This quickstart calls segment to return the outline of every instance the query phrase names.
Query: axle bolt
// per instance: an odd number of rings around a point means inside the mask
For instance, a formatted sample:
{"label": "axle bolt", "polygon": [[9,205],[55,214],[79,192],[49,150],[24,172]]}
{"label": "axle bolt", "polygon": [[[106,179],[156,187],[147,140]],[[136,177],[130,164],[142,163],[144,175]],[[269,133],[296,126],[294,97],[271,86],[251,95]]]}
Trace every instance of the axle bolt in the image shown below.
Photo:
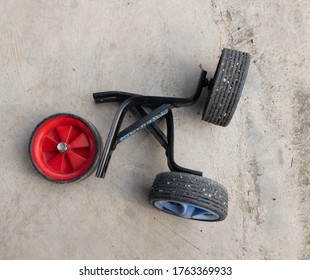
{"label": "axle bolt", "polygon": [[57,150],[62,153],[66,152],[68,148],[68,145],[64,142],[60,142],[57,146]]}

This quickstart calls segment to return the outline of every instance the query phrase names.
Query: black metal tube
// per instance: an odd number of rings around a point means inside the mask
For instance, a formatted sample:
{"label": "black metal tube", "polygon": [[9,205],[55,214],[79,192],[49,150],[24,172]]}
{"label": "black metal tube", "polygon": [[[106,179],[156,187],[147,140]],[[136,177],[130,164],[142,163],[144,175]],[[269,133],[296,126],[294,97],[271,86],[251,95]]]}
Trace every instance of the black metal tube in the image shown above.
{"label": "black metal tube", "polygon": [[119,131],[123,120],[126,113],[132,108],[138,105],[140,105],[144,103],[145,97],[141,96],[135,96],[127,99],[121,104],[117,112],[116,113],[111,126],[104,148],[103,152],[100,158],[98,168],[97,166],[96,176],[99,177],[104,178],[113,149],[115,149],[116,145],[116,143],[117,135]]}
{"label": "black metal tube", "polygon": [[152,111],[141,118],[140,118],[135,122],[129,126],[125,129],[118,133],[116,143],[122,142],[123,141],[145,127],[147,127],[151,124],[155,123],[155,122],[166,114],[167,114],[170,109],[171,105],[169,104],[162,104]]}
{"label": "black metal tube", "polygon": [[[125,115],[131,108],[138,106],[153,106],[165,104],[171,104],[171,107],[178,107],[189,106],[193,104],[198,100],[202,90],[205,85],[207,71],[202,70],[200,76],[196,90],[194,94],[189,98],[172,98],[168,97],[148,96],[143,96],[131,93],[115,91],[111,92],[95,93],[93,95],[96,103],[104,102],[119,101],[124,100],[116,113],[107,138],[103,152],[100,158],[98,167],[96,172],[96,176],[99,177],[104,178],[113,150],[116,146],[116,139]],[[170,163],[173,166],[177,167],[173,159],[173,149],[171,149],[172,153]]]}
{"label": "black metal tube", "polygon": [[168,146],[166,150],[167,161],[169,169],[172,171],[187,173],[192,174],[199,176],[202,176],[203,174],[202,172],[182,167],[177,164],[174,159],[174,124],[172,111],[169,111],[167,115],[164,117],[166,117],[167,127],[167,132]]}
{"label": "black metal tube", "polygon": [[104,92],[101,92],[93,93],[93,97],[96,103],[113,102],[122,102],[131,97],[138,96],[143,96],[141,95],[140,95],[132,93],[119,91],[108,91]]}
{"label": "black metal tube", "polygon": [[113,150],[114,147],[115,149],[116,136],[119,130],[125,115],[130,108],[131,105],[133,105],[133,99],[136,97],[130,97],[121,104],[116,113],[111,126],[102,154],[100,158],[96,173],[95,175],[98,177],[104,178],[108,167],[109,161],[111,157]]}
{"label": "black metal tube", "polygon": [[142,104],[144,106],[151,107],[160,105],[161,104],[172,104],[173,107],[184,107],[193,105],[199,98],[202,90],[205,85],[207,72],[205,70],[201,70],[200,77],[195,91],[193,95],[188,98],[167,97],[157,96],[145,96],[128,92],[116,91],[101,92],[93,93],[93,97],[96,103],[108,102],[117,101],[122,102],[129,98],[134,97],[139,98],[134,101],[138,103],[135,105]]}
{"label": "black metal tube", "polygon": [[[146,127],[149,131],[155,138],[165,150],[168,146],[168,141],[166,136],[159,127],[156,123],[151,123],[150,125]],[[139,119],[147,115],[147,112],[141,107],[142,106],[132,107],[131,112]]]}

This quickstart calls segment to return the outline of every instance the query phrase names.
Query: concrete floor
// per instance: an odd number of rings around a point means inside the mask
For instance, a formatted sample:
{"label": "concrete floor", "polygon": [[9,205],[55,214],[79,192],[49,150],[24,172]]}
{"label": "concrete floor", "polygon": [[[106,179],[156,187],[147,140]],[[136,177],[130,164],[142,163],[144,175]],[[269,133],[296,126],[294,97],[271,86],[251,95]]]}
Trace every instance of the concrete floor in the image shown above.
{"label": "concrete floor", "polygon": [[[309,93],[310,1],[277,1],[224,0],[218,1],[121,1],[72,1],[13,0],[0,2],[0,61],[1,127],[0,144],[1,149],[0,182],[0,259],[310,259],[309,116]],[[217,181],[227,187],[230,198],[228,216],[225,221],[217,223],[196,222],[171,216],[157,210],[148,204],[147,195],[156,174],[167,170],[164,152],[148,132],[140,132],[119,146],[113,156],[106,178],[102,181],[93,175],[82,182],[64,186],[51,183],[40,177],[31,167],[27,152],[29,138],[36,124],[49,115],[59,112],[71,112],[86,118],[95,124],[105,141],[117,104],[94,104],[91,92],[107,90],[124,90],[150,95],[189,96],[194,89],[200,72],[199,65],[208,70],[210,78],[214,73],[220,53],[223,47],[233,48],[251,53],[252,61],[243,96],[231,124],[225,128],[215,126],[200,120],[207,92],[198,104],[192,107],[175,110],[176,142],[176,160],[181,164],[204,172],[204,176]]]}

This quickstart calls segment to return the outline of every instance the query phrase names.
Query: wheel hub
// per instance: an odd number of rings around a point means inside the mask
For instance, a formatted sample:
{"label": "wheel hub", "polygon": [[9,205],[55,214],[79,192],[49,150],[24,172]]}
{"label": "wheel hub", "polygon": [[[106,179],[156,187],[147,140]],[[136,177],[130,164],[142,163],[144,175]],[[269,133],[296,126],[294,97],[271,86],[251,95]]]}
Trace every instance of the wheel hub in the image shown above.
{"label": "wheel hub", "polygon": [[65,153],[68,149],[68,144],[64,142],[60,142],[59,144],[58,142],[57,149],[58,151],[62,153]]}
{"label": "wheel hub", "polygon": [[201,207],[195,206],[195,205],[183,202],[179,202],[167,200],[159,200],[154,202],[154,206],[159,209],[168,213],[181,217],[189,219],[201,220],[208,221],[214,221],[219,219],[219,215],[209,209]]}

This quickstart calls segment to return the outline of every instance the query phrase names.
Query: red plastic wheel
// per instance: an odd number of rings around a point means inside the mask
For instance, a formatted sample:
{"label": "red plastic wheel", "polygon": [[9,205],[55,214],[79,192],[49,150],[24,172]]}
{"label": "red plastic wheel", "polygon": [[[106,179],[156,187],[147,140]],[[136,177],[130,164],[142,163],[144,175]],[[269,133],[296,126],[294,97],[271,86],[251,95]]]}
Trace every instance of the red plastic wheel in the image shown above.
{"label": "red plastic wheel", "polygon": [[82,180],[90,175],[98,162],[101,142],[100,135],[94,126],[89,122],[73,114],[56,114],[44,119],[35,129],[31,137],[29,145],[29,152],[32,164],[38,172],[46,178],[57,183],[67,183]]}

